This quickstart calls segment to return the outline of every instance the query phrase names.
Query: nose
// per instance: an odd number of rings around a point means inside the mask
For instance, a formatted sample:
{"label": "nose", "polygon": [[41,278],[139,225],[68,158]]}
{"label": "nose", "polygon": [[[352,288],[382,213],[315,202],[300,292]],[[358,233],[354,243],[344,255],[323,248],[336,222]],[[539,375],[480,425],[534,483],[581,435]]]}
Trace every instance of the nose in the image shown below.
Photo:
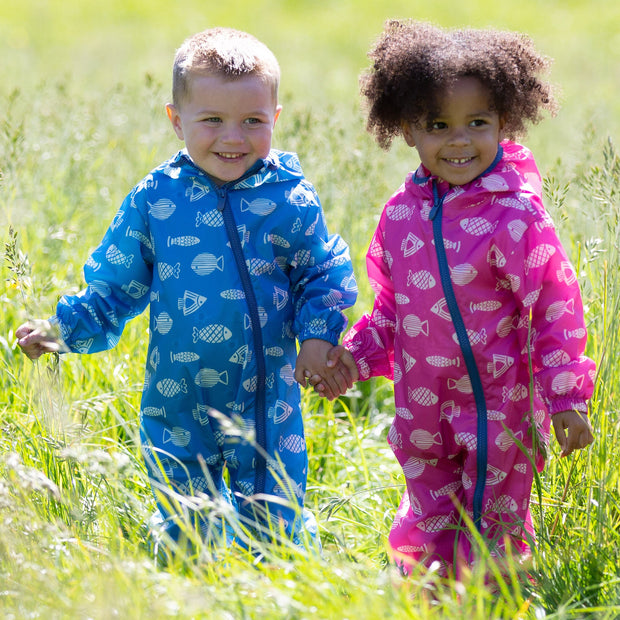
{"label": "nose", "polygon": [[451,130],[448,141],[450,145],[460,146],[469,144],[471,141],[468,131],[466,127],[455,127]]}
{"label": "nose", "polygon": [[242,129],[236,124],[230,124],[225,127],[221,138],[223,142],[230,144],[236,144],[244,141]]}

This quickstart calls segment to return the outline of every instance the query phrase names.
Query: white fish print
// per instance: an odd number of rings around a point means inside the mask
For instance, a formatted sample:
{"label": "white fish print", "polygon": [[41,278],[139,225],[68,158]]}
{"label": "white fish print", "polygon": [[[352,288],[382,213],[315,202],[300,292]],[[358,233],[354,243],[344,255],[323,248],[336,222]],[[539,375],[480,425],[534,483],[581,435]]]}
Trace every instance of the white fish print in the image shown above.
{"label": "white fish print", "polygon": [[156,345],[152,351],[149,357],[149,362],[153,369],[156,371],[160,361],[160,354],[159,349]]}
{"label": "white fish print", "polygon": [[251,353],[249,351],[249,345],[243,345],[237,349],[229,359],[230,362],[242,365],[243,368],[245,368],[251,357]]}
{"label": "white fish print", "polygon": [[281,347],[277,346],[273,346],[275,347],[269,347],[265,349],[265,353],[267,356],[274,357],[281,357],[284,355],[284,351]]}
{"label": "white fish print", "polygon": [[498,247],[494,243],[489,250],[487,254],[487,261],[490,266],[496,266],[501,268],[506,265],[506,259],[504,255]]}
{"label": "white fish print", "polygon": [[506,316],[501,319],[498,323],[496,330],[497,335],[501,338],[505,338],[514,330],[518,329],[519,325],[519,316]]}
{"label": "white fish print", "polygon": [[505,403],[508,400],[515,402],[522,400],[528,396],[528,392],[527,387],[522,384],[517,383],[514,387],[509,388],[505,386],[502,389],[502,398]]}
{"label": "white fish print", "polygon": [[89,256],[85,264],[85,266],[89,267],[91,269],[96,272],[97,271],[101,268],[101,263],[97,261],[91,256]]}
{"label": "white fish print", "polygon": [[164,378],[157,383],[156,387],[161,394],[166,397],[173,397],[180,393],[187,394],[187,386],[184,378],[178,382],[170,378]]}
{"label": "white fish print", "polygon": [[201,340],[210,343],[221,343],[231,338],[232,334],[231,330],[223,325],[219,324],[211,324],[201,328],[193,327],[193,332],[192,332],[194,344]]}
{"label": "white fish print", "polygon": [[509,222],[507,226],[510,235],[513,241],[517,243],[520,241],[527,230],[527,225],[524,221],[520,220],[514,220]]}
{"label": "white fish print", "polygon": [[153,318],[155,323],[154,327],[154,331],[158,331],[161,335],[165,335],[171,331],[173,324],[173,320],[167,312],[163,312]]}
{"label": "white fish print", "polygon": [[131,280],[130,284],[125,284],[121,285],[121,289],[128,295],[134,299],[140,299],[148,292],[149,288],[148,286],[140,282],[135,280]]}
{"label": "white fish print", "polygon": [[390,220],[396,221],[409,220],[413,212],[413,208],[406,204],[398,204],[394,205],[390,205],[386,207],[386,215]]}
{"label": "white fish print", "polygon": [[173,246],[186,247],[191,247],[200,243],[200,238],[195,236],[187,235],[183,235],[174,237],[168,236],[167,241],[167,246],[169,247]]}
{"label": "white fish print", "polygon": [[459,405],[458,407],[453,399],[449,401],[444,401],[440,407],[440,415],[439,419],[442,420],[444,419],[451,423],[454,417],[460,417],[461,409]]}
{"label": "white fish print", "polygon": [[494,512],[499,513],[516,512],[518,508],[517,502],[510,496],[506,495],[501,495],[495,499],[491,498],[488,500],[485,508],[485,512]]}
{"label": "white fish print", "polygon": [[218,257],[210,253],[207,252],[196,255],[191,264],[191,268],[197,275],[202,276],[211,274],[214,270],[224,271],[224,259],[223,255]]}
{"label": "white fish print", "polygon": [[540,294],[542,290],[542,287],[533,291],[532,291],[525,296],[522,303],[526,307],[533,305],[537,301]]}
{"label": "white fish print", "polygon": [[273,407],[270,407],[268,411],[268,417],[272,419],[275,424],[279,424],[283,422],[288,419],[293,411],[293,407],[286,402],[278,399]]}
{"label": "white fish print", "polygon": [[570,356],[567,352],[562,349],[558,349],[548,354],[542,356],[542,360],[544,365],[550,367],[559,367],[568,364],[570,361]]}
{"label": "white fish print", "polygon": [[452,378],[448,378],[447,383],[448,389],[455,389],[462,393],[467,394],[473,393],[473,389],[471,383],[469,375],[463,375],[460,379],[456,380]]}
{"label": "white fish print", "polygon": [[202,183],[195,178],[192,178],[192,186],[187,188],[185,191],[185,196],[189,197],[191,203],[202,198],[210,193],[211,189],[206,185]]}
{"label": "white fish print", "polygon": [[564,338],[568,340],[572,338],[579,339],[585,338],[586,334],[586,330],[583,328],[577,328],[573,330],[564,330],[563,332]]}
{"label": "white fish print", "polygon": [[444,515],[434,516],[427,519],[416,524],[416,527],[425,532],[437,532],[445,529],[453,520],[453,513],[448,513],[450,514]]}
{"label": "white fish print", "polygon": [[477,449],[477,436],[474,434],[466,432],[460,432],[455,434],[454,439],[456,444],[465,447],[470,451],[473,451]]}
{"label": "white fish print", "polygon": [[470,218],[463,218],[460,223],[461,228],[470,235],[476,236],[480,236],[494,232],[497,224],[491,222],[485,218],[481,217],[474,217]]}
{"label": "white fish print", "polygon": [[400,434],[396,428],[392,425],[389,430],[387,438],[390,445],[402,449],[403,445],[401,432]]}
{"label": "white fish print", "polygon": [[166,417],[166,412],[164,407],[159,408],[152,406],[147,406],[142,409],[142,414],[151,417]]}
{"label": "white fish print", "polygon": [[574,315],[574,306],[575,300],[573,299],[567,300],[569,301],[560,300],[551,304],[547,309],[545,317],[548,322],[553,322],[557,320],[566,313],[569,314]]}
{"label": "white fish print", "polygon": [[194,419],[199,422],[202,426],[206,426],[209,422],[209,413],[212,409],[207,405],[198,403],[195,409],[192,409],[192,414]]}
{"label": "white fish print", "polygon": [[411,402],[413,401],[423,406],[431,406],[435,405],[438,401],[438,396],[429,389],[425,387],[420,387],[413,389],[410,386],[408,389],[408,401]]}
{"label": "white fish print", "polygon": [[143,233],[139,230],[135,229],[132,229],[128,226],[126,230],[126,236],[136,239],[146,247],[151,250],[154,249],[151,240]]}
{"label": "white fish print", "polygon": [[171,277],[175,279],[179,279],[181,269],[180,262],[178,262],[173,266],[167,263],[157,263],[157,269],[160,279],[164,281]]}
{"label": "white fish print", "polygon": [[289,386],[293,385],[295,381],[294,376],[294,371],[291,364],[285,364],[280,370],[279,374],[281,379],[283,379],[285,383]]}
{"label": "white fish print", "polygon": [[224,385],[228,385],[228,372],[224,371],[218,372],[217,370],[210,368],[204,368],[199,371],[195,377],[195,384],[200,387],[205,388],[210,388],[220,383]]}
{"label": "white fish print", "polygon": [[[101,297],[104,298],[108,297],[111,293],[111,289],[109,285],[105,282],[98,280],[93,280],[89,285],[89,289],[94,292]],[[126,284],[122,286],[127,286]]]}
{"label": "white fish print", "polygon": [[416,359],[411,356],[410,354],[405,351],[403,351],[403,360],[405,363],[405,372],[409,372],[413,367],[416,363]]}
{"label": "white fish print", "polygon": [[173,427],[172,430],[165,428],[163,432],[162,440],[164,444],[172,442],[175,446],[182,447],[186,447],[190,443],[191,439],[191,434],[188,430],[181,427]]}
{"label": "white fish print", "polygon": [[273,245],[287,249],[290,248],[290,244],[288,240],[276,234],[272,233],[265,233],[263,239],[264,243]]}
{"label": "white fish print", "polygon": [[304,437],[296,434],[292,434],[285,437],[280,437],[279,444],[279,448],[280,452],[287,450],[293,453],[299,453],[303,452],[306,448],[306,443]]}
{"label": "white fish print", "polygon": [[525,261],[525,273],[528,274],[531,269],[540,267],[545,265],[556,252],[555,246],[542,243],[535,247],[528,256]]}
{"label": "white fish print", "polygon": [[262,259],[256,258],[252,258],[245,261],[251,275],[258,276],[266,274],[272,274],[276,266],[274,262],[269,262]]}
{"label": "white fish print", "polygon": [[396,415],[404,419],[411,420],[412,420],[414,416],[413,415],[410,411],[410,410],[404,407],[397,407],[395,411]]}
{"label": "white fish print", "polygon": [[485,301],[476,303],[474,302],[470,302],[470,312],[478,311],[487,312],[491,312],[497,310],[502,306],[501,302],[492,300]]}
{"label": "white fish print", "polygon": [[400,305],[404,305],[410,303],[410,298],[407,296],[401,293],[395,293],[394,295],[396,302]]}
{"label": "white fish print", "polygon": [[501,470],[496,467],[489,464],[487,467],[487,476],[486,485],[494,485],[498,484],[503,481],[507,477],[507,473]]}
{"label": "white fish print", "polygon": [[412,256],[414,254],[424,246],[424,242],[414,234],[411,232],[409,232],[406,238],[402,240],[401,246],[401,250],[405,258]]}
{"label": "white fish print", "polygon": [[228,289],[221,292],[220,295],[223,298],[229,300],[234,300],[245,299],[245,294],[243,290],[239,289]]}
{"label": "white fish print", "polygon": [[149,214],[155,218],[162,221],[167,219],[173,214],[176,209],[176,204],[168,199],[163,198],[158,200],[152,204],[147,202]]}
{"label": "white fish print", "polygon": [[439,368],[445,368],[453,366],[460,367],[460,357],[450,358],[443,356],[435,355],[426,357],[426,362],[430,365]]}
{"label": "white fish print", "polygon": [[197,212],[195,223],[195,227],[197,228],[201,225],[205,225],[213,228],[220,227],[224,226],[224,222],[223,217],[221,213],[218,209],[213,209],[203,213]]}
{"label": "white fish print", "polygon": [[478,180],[481,186],[490,191],[496,192],[497,191],[507,190],[508,186],[506,180],[502,176],[494,174],[488,174],[490,175],[485,175]]}
{"label": "white fish print", "polygon": [[421,270],[414,273],[410,270],[409,271],[407,281],[407,286],[413,286],[421,290],[429,290],[435,287],[436,283],[435,279],[429,271],[425,270]]}
{"label": "white fish print", "polygon": [[[479,333],[474,330],[467,329],[467,334],[471,345],[474,346],[481,343],[486,345],[487,339],[487,335],[486,330],[484,327]],[[459,344],[458,337],[456,333],[453,334],[453,339],[455,343]]]}
{"label": "white fish print", "polygon": [[107,248],[105,256],[109,263],[116,265],[122,265],[128,269],[130,268],[134,258],[134,254],[125,254],[121,251],[120,251],[116,245],[112,244]]}
{"label": "white fish print", "polygon": [[438,432],[433,434],[424,429],[416,429],[410,433],[410,442],[420,450],[428,450],[434,445],[443,445],[441,433]]}
{"label": "white fish print", "polygon": [[196,361],[200,358],[198,354],[194,352],[189,351],[175,352],[170,351],[170,359],[172,363],[176,362],[181,363],[190,363]]}
{"label": "white fish print", "polygon": [[478,274],[478,272],[473,265],[466,263],[450,268],[451,278],[454,283],[459,286],[466,286],[474,280]]}
{"label": "white fish print", "polygon": [[182,310],[185,317],[195,312],[207,301],[206,297],[197,293],[187,290],[186,290],[183,297],[178,299],[177,303],[178,309]]}
{"label": "white fish print", "polygon": [[501,354],[493,354],[493,361],[487,364],[487,372],[493,375],[494,378],[498,378],[504,374],[513,366],[515,361],[513,357]]}
{"label": "white fish print", "polygon": [[277,205],[275,202],[266,198],[257,198],[251,201],[248,201],[242,197],[240,207],[241,212],[249,211],[254,214],[260,216],[266,216],[272,213],[276,209]]}
{"label": "white fish print", "polygon": [[429,334],[429,323],[427,320],[423,321],[417,316],[413,314],[408,314],[403,320],[403,327],[407,335],[411,337],[415,337],[421,334],[428,336]]}
{"label": "white fish print", "polygon": [[339,291],[334,289],[330,289],[328,293],[322,296],[322,300],[323,304],[326,308],[330,308],[336,306],[341,302],[342,298],[342,293]]}
{"label": "white fish print", "polygon": [[403,464],[402,469],[405,477],[409,479],[414,479],[420,476],[424,471],[427,465],[433,466],[433,467],[437,465],[438,461],[437,459],[432,459],[428,460],[415,457],[411,457]]}
{"label": "white fish print", "polygon": [[441,318],[445,320],[451,321],[451,316],[447,308],[447,303],[445,298],[441,298],[431,307],[431,311],[435,314]]}
{"label": "white fish print", "polygon": [[523,431],[518,431],[514,433],[506,430],[499,433],[495,440],[495,444],[500,450],[504,452],[506,451],[515,444],[515,437],[519,442],[523,441]]}
{"label": "white fish print", "polygon": [[282,310],[286,305],[288,301],[289,297],[288,292],[274,285],[273,300],[274,305],[278,311]]}
{"label": "white fish print", "polygon": [[581,389],[586,375],[577,375],[576,373],[569,371],[562,371],[552,381],[552,390],[559,395],[563,395],[574,389],[574,388]]}
{"label": "white fish print", "polygon": [[432,499],[436,500],[440,497],[454,494],[463,487],[462,481],[454,481],[436,490],[431,490],[430,493]]}
{"label": "white fish print", "polygon": [[560,265],[560,269],[556,271],[557,278],[560,283],[564,282],[568,285],[574,284],[577,280],[576,274],[573,267],[571,263],[567,261],[562,261]]}

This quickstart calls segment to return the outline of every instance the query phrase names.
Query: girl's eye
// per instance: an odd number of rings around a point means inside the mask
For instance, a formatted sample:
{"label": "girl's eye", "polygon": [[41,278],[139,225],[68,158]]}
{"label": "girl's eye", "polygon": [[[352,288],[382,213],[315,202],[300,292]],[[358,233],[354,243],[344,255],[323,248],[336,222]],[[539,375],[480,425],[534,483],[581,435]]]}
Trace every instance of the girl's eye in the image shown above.
{"label": "girl's eye", "polygon": [[434,121],[430,123],[429,122],[428,129],[430,131],[436,131],[444,129],[447,127],[446,123],[439,121]]}
{"label": "girl's eye", "polygon": [[482,119],[476,119],[471,122],[471,125],[474,127],[481,127],[485,125],[486,125],[486,121]]}

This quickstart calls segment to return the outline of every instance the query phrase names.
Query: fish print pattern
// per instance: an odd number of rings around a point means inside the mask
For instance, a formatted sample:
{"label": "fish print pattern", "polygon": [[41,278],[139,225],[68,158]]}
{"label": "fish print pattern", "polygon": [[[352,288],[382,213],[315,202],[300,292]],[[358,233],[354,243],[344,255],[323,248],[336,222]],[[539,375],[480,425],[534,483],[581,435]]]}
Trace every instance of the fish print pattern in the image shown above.
{"label": "fish print pattern", "polygon": [[[519,525],[528,519],[529,491],[534,468],[521,449],[533,450],[531,424],[535,424],[544,442],[549,438],[550,415],[567,405],[585,413],[593,389],[594,363],[584,355],[586,332],[580,293],[572,265],[541,202],[542,182],[531,153],[520,145],[504,140],[500,158],[493,169],[467,185],[450,187],[439,182],[436,186],[443,197],[442,236],[454,292],[486,394],[488,464],[483,499],[483,528],[507,520],[506,533],[519,550],[527,537]],[[375,294],[373,311],[357,320],[343,341],[352,354],[362,378],[385,376],[394,380],[395,414],[387,439],[402,468],[407,486],[390,535],[390,545],[406,554],[403,566],[438,560],[450,565],[456,545],[453,525],[461,519],[449,496],[454,495],[472,515],[471,497],[476,483],[478,441],[473,390],[441,283],[431,218],[434,203],[433,184],[437,181],[422,167],[411,173],[386,204],[367,252],[368,279]],[[527,354],[533,355],[536,389],[531,392]],[[522,496],[513,495],[513,488],[524,489]],[[526,417],[532,399],[535,413]],[[533,455],[537,466],[543,465],[537,453]],[[434,549],[427,559],[423,547]],[[408,498],[416,497],[415,511]],[[458,541],[466,547],[466,537]]]}
{"label": "fish print pattern", "polygon": [[[336,235],[329,234],[318,196],[312,184],[305,180],[297,156],[273,150],[245,180],[217,186],[194,165],[184,150],[153,170],[126,197],[99,246],[88,259],[84,269],[88,288],[77,295],[63,297],[57,308],[57,321],[70,350],[91,353],[114,346],[129,319],[139,315],[150,304],[150,340],[144,377],[140,421],[149,474],[155,486],[160,489],[163,471],[177,489],[210,494],[223,483],[221,468],[225,458],[233,492],[275,494],[286,475],[301,507],[306,487],[307,461],[299,388],[294,379],[297,339],[322,338],[336,345],[346,321],[342,311],[355,302],[357,288],[346,243]],[[259,465],[254,440],[264,443],[266,467],[261,488],[256,488],[254,469]],[[278,503],[277,508],[293,534],[299,529],[298,509]],[[239,271],[239,257],[247,266],[249,281]],[[206,485],[204,466],[214,477],[214,486]],[[257,330],[262,334],[262,349],[255,350]],[[232,214],[233,228],[224,225],[226,213]],[[263,407],[256,405],[266,395]]]}

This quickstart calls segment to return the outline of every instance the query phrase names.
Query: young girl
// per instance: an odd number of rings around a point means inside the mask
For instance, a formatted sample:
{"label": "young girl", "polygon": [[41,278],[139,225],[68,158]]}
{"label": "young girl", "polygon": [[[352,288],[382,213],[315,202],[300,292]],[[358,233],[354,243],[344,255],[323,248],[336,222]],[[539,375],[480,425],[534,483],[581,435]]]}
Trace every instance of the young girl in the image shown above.
{"label": "young girl", "polygon": [[[368,127],[384,149],[399,135],[418,152],[421,163],[385,205],[367,255],[368,276],[376,295],[372,314],[363,316],[348,333],[343,346],[330,350],[328,366],[341,359],[356,380],[382,375],[394,380],[396,415],[387,438],[405,474],[406,488],[389,537],[396,560],[407,574],[415,563],[439,560],[449,572],[456,562],[472,562],[471,532],[462,517],[469,515],[495,555],[525,551],[533,535],[529,507],[534,465],[541,470],[551,419],[564,456],[593,442],[586,406],[592,392],[596,365],[583,354],[587,336],[576,274],[541,203],[541,178],[530,151],[509,139],[524,131],[525,122],[538,122],[542,111],[556,111],[549,85],[538,77],[549,63],[534,50],[530,40],[519,34],[481,30],[445,31],[424,23],[390,21],[370,54],[373,65],[360,84],[368,105]],[[335,396],[316,375],[310,380],[321,394]]]}

